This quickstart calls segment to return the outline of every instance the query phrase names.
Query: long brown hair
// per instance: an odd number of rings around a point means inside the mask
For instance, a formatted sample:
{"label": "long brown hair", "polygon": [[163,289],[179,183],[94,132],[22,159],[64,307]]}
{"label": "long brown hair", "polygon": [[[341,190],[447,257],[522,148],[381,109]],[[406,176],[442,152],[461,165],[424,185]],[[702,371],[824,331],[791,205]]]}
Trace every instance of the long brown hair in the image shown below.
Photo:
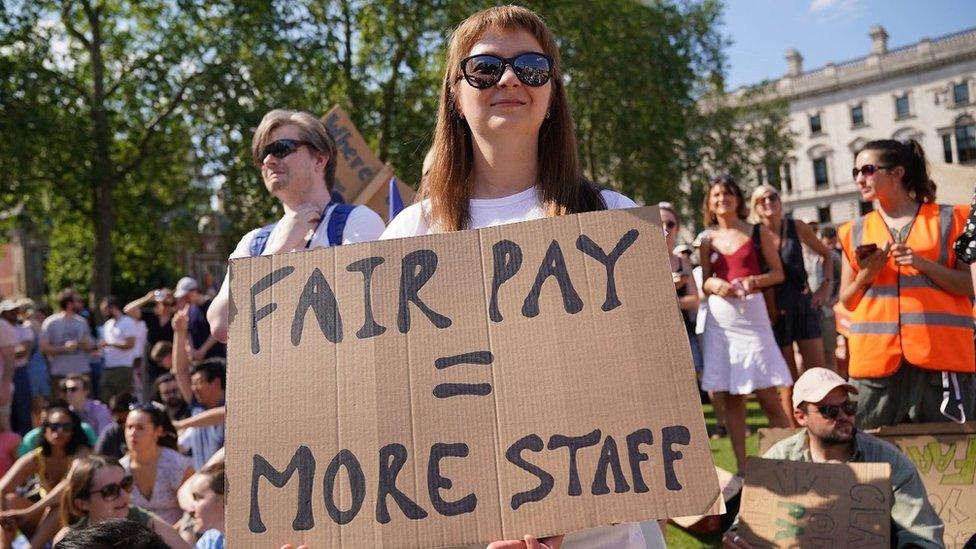
{"label": "long brown hair", "polygon": [[66,478],[67,482],[67,488],[61,497],[60,514],[62,526],[67,526],[86,516],[87,512],[76,507],[75,499],[87,500],[91,496],[92,482],[97,471],[103,468],[112,466],[124,470],[117,460],[98,455],[93,455],[75,460]]}
{"label": "long brown hair", "polygon": [[923,148],[914,138],[907,141],[903,142],[892,140],[875,140],[867,143],[857,152],[868,151],[878,152],[881,162],[891,167],[902,166],[905,172],[900,183],[910,197],[918,203],[934,203],[936,198],[936,185],[930,178],[926,157]]}
{"label": "long brown hair", "polygon": [[560,54],[554,36],[540,16],[527,8],[508,5],[489,8],[471,15],[454,30],[449,45],[432,151],[434,160],[419,197],[430,200],[430,222],[437,232],[466,229],[469,223],[470,180],[473,167],[473,150],[470,127],[460,114],[457,105],[456,87],[463,84],[460,63],[480,37],[490,30],[525,30],[534,37],[553,61],[550,83],[552,87],[549,115],[540,128],[538,153],[539,171],[538,189],[547,217],[605,209],[599,188],[584,178],[580,167],[574,125],[562,81]]}
{"label": "long brown hair", "polygon": [[710,193],[714,187],[720,185],[729,193],[735,196],[737,201],[736,212],[739,219],[746,219],[748,215],[748,209],[746,205],[742,190],[731,176],[726,175],[715,178],[711,181],[707,188],[703,202],[703,221],[705,227],[711,227],[718,224],[717,216],[711,211],[709,200]]}

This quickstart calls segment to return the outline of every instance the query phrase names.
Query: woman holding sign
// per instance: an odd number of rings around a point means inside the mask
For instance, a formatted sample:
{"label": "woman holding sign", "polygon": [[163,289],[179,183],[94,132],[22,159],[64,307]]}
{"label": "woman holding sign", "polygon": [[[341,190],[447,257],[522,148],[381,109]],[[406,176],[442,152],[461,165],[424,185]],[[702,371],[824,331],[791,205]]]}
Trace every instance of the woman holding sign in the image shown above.
{"label": "woman holding sign", "polygon": [[[704,370],[701,387],[724,400],[727,426],[740,473],[744,471],[745,461],[746,397],[754,392],[773,427],[788,427],[790,422],[781,403],[777,388],[792,385],[792,378],[775,340],[761,290],[779,284],[784,278],[781,262],[771,233],[761,225],[750,225],[746,220],[746,208],[742,192],[731,177],[721,177],[710,183],[703,207],[705,226],[715,226],[702,241],[701,258],[703,273],[703,292],[709,299],[703,340]],[[768,267],[763,274],[762,263]]]}
{"label": "woman holding sign", "polygon": [[[462,23],[454,33],[449,46],[433,147],[433,162],[421,193],[422,201],[400,212],[381,237],[387,239],[479,228],[574,213],[637,206],[633,201],[613,191],[602,190],[584,178],[581,172],[573,123],[562,81],[559,52],[553,35],[539,16],[523,7],[501,6],[478,12]],[[625,524],[613,527],[600,528],[566,536],[564,547],[646,547],[638,524]],[[493,547],[524,547],[538,542],[530,537],[526,540],[496,542]],[[559,547],[562,537],[539,541],[550,547]],[[651,525],[661,547],[665,545],[656,526]]]}

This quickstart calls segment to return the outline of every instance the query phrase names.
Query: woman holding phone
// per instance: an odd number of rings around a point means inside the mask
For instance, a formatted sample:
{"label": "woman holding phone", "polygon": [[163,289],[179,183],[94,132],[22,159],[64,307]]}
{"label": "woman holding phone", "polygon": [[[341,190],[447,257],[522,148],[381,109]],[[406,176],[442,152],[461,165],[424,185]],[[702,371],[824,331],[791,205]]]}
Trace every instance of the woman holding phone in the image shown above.
{"label": "woman holding phone", "polygon": [[924,151],[916,141],[877,140],[867,143],[856,156],[853,174],[863,200],[877,203],[875,210],[841,227],[839,234],[844,253],[839,301],[853,313],[848,345],[850,355],[849,374],[859,393],[856,423],[861,430],[902,423],[907,416],[912,422],[956,421],[960,423],[973,419],[976,409],[976,359],[974,355],[972,306],[973,288],[969,265],[958,258],[952,246],[963,232],[969,207],[935,204],[935,184],[930,180]]}
{"label": "woman holding phone", "polygon": [[[574,213],[637,206],[633,201],[615,192],[599,188],[582,176],[572,118],[563,85],[559,53],[555,38],[538,14],[518,6],[500,6],[481,11],[468,18],[454,31],[449,45],[433,146],[433,162],[420,194],[421,201],[402,211],[390,224],[381,238],[386,239],[479,228]],[[565,547],[646,547],[638,524],[624,524],[612,527],[599,528],[565,536]],[[554,549],[562,544],[562,535],[541,541],[529,536],[524,540],[494,542],[492,549],[524,547],[539,543]],[[657,544],[663,547],[663,538],[654,524]]]}

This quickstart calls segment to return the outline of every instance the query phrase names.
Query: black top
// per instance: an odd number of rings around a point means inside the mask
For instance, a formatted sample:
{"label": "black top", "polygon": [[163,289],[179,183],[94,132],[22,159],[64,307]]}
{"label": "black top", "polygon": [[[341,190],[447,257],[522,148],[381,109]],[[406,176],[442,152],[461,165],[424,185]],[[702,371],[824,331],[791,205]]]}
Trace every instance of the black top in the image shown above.
{"label": "black top", "polygon": [[777,300],[781,300],[793,298],[804,292],[807,286],[807,275],[804,262],[802,246],[797,233],[795,222],[790,216],[784,216],[780,231],[780,242],[779,253],[784,269],[784,281],[776,287],[776,294]]}

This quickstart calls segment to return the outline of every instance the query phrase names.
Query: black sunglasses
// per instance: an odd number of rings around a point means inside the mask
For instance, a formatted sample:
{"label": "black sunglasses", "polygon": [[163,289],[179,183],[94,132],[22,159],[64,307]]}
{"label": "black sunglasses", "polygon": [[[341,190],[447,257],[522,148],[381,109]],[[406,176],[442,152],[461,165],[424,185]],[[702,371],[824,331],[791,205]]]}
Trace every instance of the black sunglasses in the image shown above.
{"label": "black sunglasses", "polygon": [[126,475],[119,483],[110,483],[97,490],[91,490],[87,497],[98,493],[104,501],[108,502],[116,500],[123,490],[128,493],[131,493],[133,489],[133,476]]}
{"label": "black sunglasses", "polygon": [[477,89],[487,89],[498,83],[502,77],[506,66],[511,66],[518,80],[527,86],[534,87],[539,87],[544,85],[550,80],[552,68],[552,58],[546,55],[536,52],[527,52],[511,58],[505,58],[489,54],[474,55],[461,60],[460,66],[464,79],[473,87]]}
{"label": "black sunglasses", "polygon": [[830,404],[817,406],[819,413],[826,418],[833,420],[837,418],[841,410],[849,417],[854,417],[857,410],[857,402],[848,400],[839,405]]}
{"label": "black sunglasses", "polygon": [[61,389],[66,392],[74,392],[80,390],[81,390],[81,386],[77,385],[61,385]]}
{"label": "black sunglasses", "polygon": [[668,230],[672,230],[676,228],[677,227],[677,223],[673,221],[667,221],[665,222],[664,223],[664,227]]}
{"label": "black sunglasses", "polygon": [[61,431],[70,432],[74,430],[74,425],[71,423],[65,423],[45,422],[44,425],[45,428],[54,431]]}
{"label": "black sunglasses", "polygon": [[303,140],[285,139],[280,139],[264,146],[261,151],[259,156],[255,161],[258,166],[262,165],[267,156],[271,155],[278,159],[282,159],[297,151],[300,147],[304,145],[314,149],[311,143]]}
{"label": "black sunglasses", "polygon": [[869,164],[865,164],[860,168],[854,167],[852,170],[852,175],[854,179],[857,179],[859,173],[863,174],[866,176],[872,176],[879,170],[892,168],[894,166],[884,166]]}

